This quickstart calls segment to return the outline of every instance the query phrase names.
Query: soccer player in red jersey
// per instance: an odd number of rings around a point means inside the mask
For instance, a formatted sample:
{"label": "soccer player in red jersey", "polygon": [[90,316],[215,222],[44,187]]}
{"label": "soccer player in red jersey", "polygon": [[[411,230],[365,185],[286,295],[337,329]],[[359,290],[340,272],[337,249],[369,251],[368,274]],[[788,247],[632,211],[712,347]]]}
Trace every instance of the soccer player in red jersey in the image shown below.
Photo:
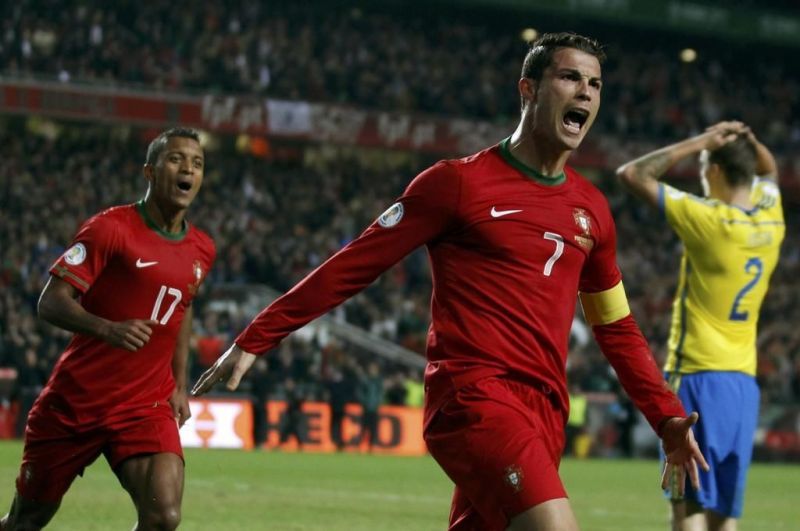
{"label": "soccer player in red jersey", "polygon": [[85,221],[68,249],[50,269],[51,276],[39,299],[39,317],[75,334],[28,416],[22,463],[10,512],[0,521],[0,530],[41,529],[52,519],[72,481],[99,456],[103,454],[136,506],[139,530],[173,530],[179,525],[184,473],[184,464],[178,429],[190,416],[186,386],[186,367],[192,319],[192,300],[212,265],[216,253],[212,238],[186,221],[186,212],[202,185],[205,159],[196,130],[176,128],[164,132],[149,144],[143,172],[149,186],[145,198],[138,203],[110,208]]}
{"label": "soccer player in red jersey", "polygon": [[670,471],[674,467],[697,481],[697,464],[706,465],[690,430],[698,416],[687,417],[679,401],[668,388],[629,310],[616,261],[615,228],[605,196],[565,163],[572,151],[578,147],[596,117],[600,103],[602,50],[595,41],[573,34],[547,34],[533,44],[524,61],[518,88],[523,109],[517,131],[498,144],[467,158],[439,162],[416,177],[396,203],[386,210],[367,230],[258,315],[223,356],[199,379],[192,392],[199,395],[225,379],[233,390],[257,355],[271,349],[286,335],[350,297],[418,246],[427,245],[433,274],[432,323],[428,334],[424,434],[429,451],[456,485],[449,519],[451,530],[547,529],[570,530],[578,528],[558,473],[568,409],[565,369],[569,334],[578,295],[595,336],[628,393],[662,439]]}

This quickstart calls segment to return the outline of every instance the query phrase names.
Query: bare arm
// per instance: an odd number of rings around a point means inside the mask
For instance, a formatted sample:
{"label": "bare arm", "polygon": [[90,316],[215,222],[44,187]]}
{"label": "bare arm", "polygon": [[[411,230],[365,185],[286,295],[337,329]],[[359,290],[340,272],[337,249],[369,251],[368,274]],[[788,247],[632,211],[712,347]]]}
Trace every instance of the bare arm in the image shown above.
{"label": "bare arm", "polygon": [[696,136],[657,150],[629,162],[618,168],[616,172],[622,184],[635,194],[657,208],[659,190],[658,181],[667,171],[671,167],[680,160],[690,155],[698,153],[706,148],[705,134]]}
{"label": "bare arm", "polygon": [[671,166],[688,156],[696,154],[705,149],[713,150],[734,139],[736,134],[745,130],[745,126],[739,122],[722,122],[711,127],[704,133],[654,151],[627,163],[618,168],[616,172],[622,184],[654,207],[658,207],[659,180]]}
{"label": "bare arm", "polygon": [[189,344],[191,336],[193,320],[193,308],[190,304],[185,312],[177,340],[172,362],[172,369],[176,387],[170,399],[170,402],[176,419],[181,427],[191,416],[188,404],[187,389],[187,367],[189,348]]}
{"label": "bare arm", "polygon": [[43,290],[38,303],[38,313],[40,318],[60,328],[73,332],[97,337],[115,347],[133,351],[137,350],[145,345],[149,341],[153,326],[158,323],[150,320],[132,320],[121,322],[113,322],[88,312],[77,302],[78,291],[70,284],[56,277],[51,277]]}
{"label": "bare arm", "polygon": [[752,132],[748,128],[748,138],[755,148],[757,157],[756,164],[756,173],[759,177],[775,181],[777,180],[778,170],[776,160],[768,148],[758,140]]}

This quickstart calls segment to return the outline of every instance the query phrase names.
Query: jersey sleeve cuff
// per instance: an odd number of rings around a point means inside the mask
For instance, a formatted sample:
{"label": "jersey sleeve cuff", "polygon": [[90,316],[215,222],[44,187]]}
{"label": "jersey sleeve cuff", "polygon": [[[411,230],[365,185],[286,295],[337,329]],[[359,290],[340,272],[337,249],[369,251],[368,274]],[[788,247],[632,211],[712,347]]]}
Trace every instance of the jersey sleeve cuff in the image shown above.
{"label": "jersey sleeve cuff", "polygon": [[90,285],[89,283],[81,278],[71,271],[65,266],[61,264],[55,264],[50,270],[50,274],[59,278],[70,284],[82,293],[84,293],[89,289]]}

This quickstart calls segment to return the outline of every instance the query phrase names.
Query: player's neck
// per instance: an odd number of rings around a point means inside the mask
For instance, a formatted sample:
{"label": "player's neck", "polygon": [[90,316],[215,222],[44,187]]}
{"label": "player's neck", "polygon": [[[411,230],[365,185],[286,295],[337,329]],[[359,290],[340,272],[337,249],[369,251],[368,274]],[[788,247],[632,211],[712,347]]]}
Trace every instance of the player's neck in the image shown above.
{"label": "player's neck", "polygon": [[751,200],[751,191],[749,187],[737,187],[728,189],[724,191],[726,196],[722,200],[731,205],[747,210],[751,210],[754,206]]}
{"label": "player's neck", "polygon": [[563,173],[566,162],[572,151],[552,147],[547,140],[538,139],[525,125],[524,119],[511,136],[508,144],[509,152],[519,161],[544,176],[555,177]]}
{"label": "player's neck", "polygon": [[149,194],[145,198],[144,203],[144,207],[148,215],[154,224],[163,232],[177,234],[182,232],[185,228],[184,221],[186,209],[171,209],[158,204],[153,195]]}

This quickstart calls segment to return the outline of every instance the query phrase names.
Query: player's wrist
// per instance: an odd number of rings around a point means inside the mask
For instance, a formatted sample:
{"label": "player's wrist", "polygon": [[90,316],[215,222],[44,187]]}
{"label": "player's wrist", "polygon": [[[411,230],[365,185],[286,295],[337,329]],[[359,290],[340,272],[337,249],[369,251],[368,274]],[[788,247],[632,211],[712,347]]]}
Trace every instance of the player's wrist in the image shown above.
{"label": "player's wrist", "polygon": [[113,322],[102,318],[98,317],[95,324],[93,328],[94,335],[103,341],[108,343],[112,338]]}

